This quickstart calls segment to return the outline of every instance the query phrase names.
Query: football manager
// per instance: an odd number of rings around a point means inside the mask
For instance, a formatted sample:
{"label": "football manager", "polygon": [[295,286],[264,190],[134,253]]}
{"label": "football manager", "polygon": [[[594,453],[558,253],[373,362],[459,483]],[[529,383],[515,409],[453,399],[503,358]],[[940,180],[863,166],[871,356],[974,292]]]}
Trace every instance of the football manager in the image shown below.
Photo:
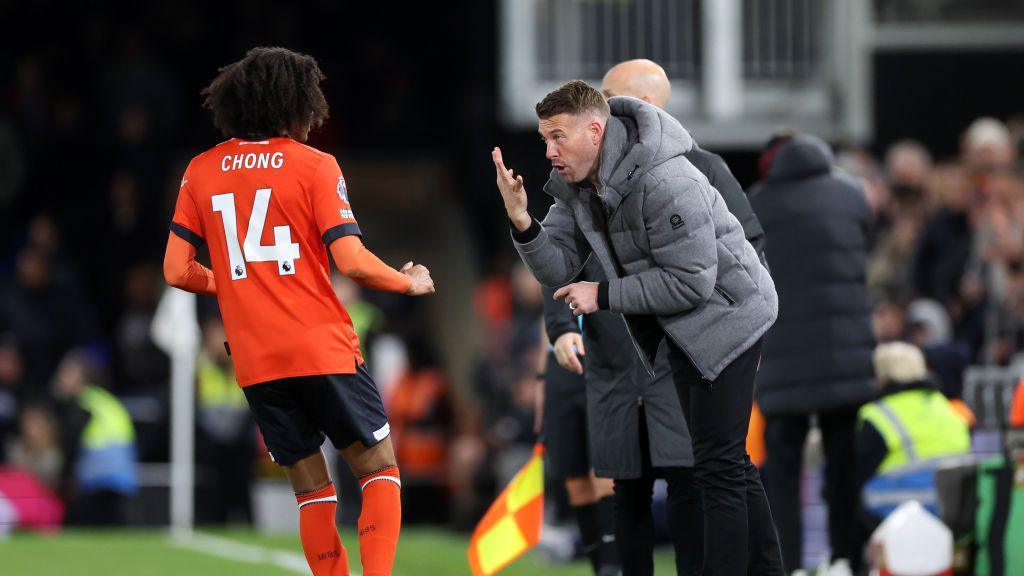
{"label": "football manager", "polygon": [[[705,516],[704,574],[738,575],[780,571],[777,551],[750,546],[749,534],[774,529],[761,481],[744,448],[762,339],[777,317],[778,301],[772,279],[715,187],[685,157],[695,142],[676,120],[650,103],[627,97],[605,98],[583,81],[571,81],[546,96],[536,107],[540,129],[553,170],[544,190],[555,199],[543,223],[529,215],[523,178],[504,166],[500,148],[492,151],[498,184],[511,225],[515,247],[538,280],[546,286],[564,286],[555,293],[577,316],[603,309],[623,315],[640,360],[649,369],[660,344],[667,336],[672,377],[693,439],[696,484],[703,492]],[[609,281],[570,283],[593,256]]]}

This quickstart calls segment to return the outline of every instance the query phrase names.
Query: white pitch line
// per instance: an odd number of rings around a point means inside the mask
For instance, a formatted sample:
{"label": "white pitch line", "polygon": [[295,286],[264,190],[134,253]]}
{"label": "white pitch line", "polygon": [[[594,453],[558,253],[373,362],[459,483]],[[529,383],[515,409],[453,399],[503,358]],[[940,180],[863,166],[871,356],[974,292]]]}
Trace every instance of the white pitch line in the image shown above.
{"label": "white pitch line", "polygon": [[[231,539],[193,531],[190,535],[172,536],[171,540],[175,546],[235,561],[256,564],[270,564],[291,572],[308,576],[311,572],[304,557],[295,553],[242,543]],[[359,572],[351,572],[352,576],[360,576]]]}

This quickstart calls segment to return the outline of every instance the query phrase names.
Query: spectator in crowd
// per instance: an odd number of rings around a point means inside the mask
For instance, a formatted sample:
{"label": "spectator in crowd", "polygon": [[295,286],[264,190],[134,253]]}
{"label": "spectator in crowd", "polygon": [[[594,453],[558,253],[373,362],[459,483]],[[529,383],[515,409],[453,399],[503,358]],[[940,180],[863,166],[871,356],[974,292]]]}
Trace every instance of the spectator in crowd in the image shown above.
{"label": "spectator in crowd", "polygon": [[17,256],[14,282],[0,290],[0,329],[10,330],[18,341],[24,361],[26,392],[29,396],[45,396],[45,385],[63,354],[72,347],[89,342],[96,334],[95,316],[78,285],[57,281],[50,258],[42,248],[29,245],[21,250]]}
{"label": "spectator in crowd", "polygon": [[18,436],[9,447],[10,463],[16,467],[30,472],[39,480],[54,490],[59,489],[61,470],[64,462],[59,443],[57,424],[51,411],[42,404],[36,403],[25,406],[21,412]]}
{"label": "spectator in crowd", "polygon": [[985,182],[977,180],[987,174],[1011,169],[1016,159],[1016,147],[1010,132],[1004,123],[997,119],[990,117],[983,117],[975,120],[967,129],[962,140],[962,154],[965,168],[976,178],[975,183],[983,186]]}
{"label": "spectator in crowd", "polygon": [[166,354],[154,344],[151,334],[151,327],[156,308],[159,289],[157,282],[160,273],[152,263],[142,263],[131,267],[124,273],[124,307],[117,322],[115,350],[117,380],[120,392],[131,393],[159,389],[166,385],[170,377],[170,362]]}
{"label": "spectator in crowd", "polygon": [[254,475],[254,462],[256,455],[256,435],[255,426],[244,394],[235,379],[234,368],[227,350],[225,329],[219,318],[212,318],[205,321],[202,327],[202,346],[197,363],[197,409],[196,416],[197,430],[196,455],[200,476],[196,499],[196,521],[202,523],[250,523],[252,519],[251,493]]}
{"label": "spectator in crowd", "polygon": [[939,207],[925,220],[921,234],[917,241],[916,253],[913,264],[913,291],[920,296],[936,300],[948,307],[959,307],[959,289],[970,253],[973,233],[969,215],[971,204],[970,184],[965,171],[957,165],[939,166],[936,171],[943,183],[937,188]]}
{"label": "spectator in crowd", "polygon": [[893,145],[886,152],[885,181],[863,176],[866,190],[879,187],[884,189],[884,199],[877,207],[874,215],[875,247],[868,262],[868,283],[873,299],[904,300],[911,298],[911,266],[917,239],[928,202],[927,188],[931,166],[931,157],[922,144],[911,140],[904,140]]}
{"label": "spectator in crowd", "polygon": [[444,523],[448,521],[449,488],[448,484],[449,448],[455,435],[455,420],[447,379],[436,354],[425,339],[415,338],[409,344],[409,368],[385,400],[389,411],[389,419],[397,459],[403,475],[403,490],[406,504],[403,508],[403,519],[409,522]]}
{"label": "spectator in crowd", "polygon": [[0,335],[0,464],[8,459],[7,449],[9,443],[17,436],[20,398],[23,394],[22,385],[23,365],[19,350],[12,335]]}
{"label": "spectator in crowd", "polygon": [[[858,494],[871,478],[896,473],[908,465],[919,467],[937,458],[967,454],[970,450],[970,433],[961,413],[957,411],[929,379],[924,356],[918,347],[902,342],[894,342],[880,345],[874,351],[873,358],[880,395],[878,399],[860,408],[858,415],[858,429],[856,437],[856,471],[855,482]],[[876,517],[872,525],[864,526],[858,533],[857,550],[862,550],[867,537],[882,519]]]}
{"label": "spectator in crowd", "polygon": [[61,475],[63,496],[68,507],[67,523],[78,525],[121,525],[125,523],[127,499],[137,493],[138,485],[133,425],[126,410],[119,400],[100,385],[102,375],[99,362],[83,349],[73,349],[61,360],[54,378],[52,392],[58,403],[61,442],[64,464]]}
{"label": "spectator in crowd", "polygon": [[[889,147],[886,152],[885,161],[886,177],[894,198],[899,199],[910,200],[921,197],[930,170],[932,166],[932,158],[927,149],[918,141],[908,139],[899,141]],[[904,188],[903,192],[898,190]]]}
{"label": "spectator in crowd", "polygon": [[800,515],[800,478],[804,443],[814,415],[822,432],[826,457],[825,476],[829,509],[829,535],[834,565],[846,561],[856,569],[860,559],[848,521],[855,509],[856,493],[851,479],[857,409],[873,396],[871,356],[874,340],[871,329],[871,312],[865,278],[867,255],[870,245],[870,213],[861,185],[851,177],[833,172],[833,153],[823,141],[807,134],[776,139],[764,153],[770,157],[766,178],[751,191],[751,203],[764,228],[772,272],[780,298],[778,321],[768,335],[756,389],[757,402],[766,419],[765,439],[767,458],[765,469],[766,487],[782,545],[785,566],[791,571],[802,566],[802,535]]}

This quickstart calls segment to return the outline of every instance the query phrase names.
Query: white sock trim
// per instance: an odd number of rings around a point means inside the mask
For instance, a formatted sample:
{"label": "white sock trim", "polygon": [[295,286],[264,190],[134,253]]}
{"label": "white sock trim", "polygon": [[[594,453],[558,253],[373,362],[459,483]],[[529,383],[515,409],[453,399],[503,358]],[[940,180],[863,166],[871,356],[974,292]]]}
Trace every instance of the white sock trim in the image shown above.
{"label": "white sock trim", "polygon": [[383,480],[390,481],[394,483],[401,489],[401,482],[398,477],[390,476],[379,476],[372,478],[361,485],[361,490],[365,490],[368,485],[374,482],[379,480]]}
{"label": "white sock trim", "polygon": [[300,509],[308,505],[316,503],[333,502],[337,503],[337,496],[336,495],[310,500],[299,504],[298,508]]}

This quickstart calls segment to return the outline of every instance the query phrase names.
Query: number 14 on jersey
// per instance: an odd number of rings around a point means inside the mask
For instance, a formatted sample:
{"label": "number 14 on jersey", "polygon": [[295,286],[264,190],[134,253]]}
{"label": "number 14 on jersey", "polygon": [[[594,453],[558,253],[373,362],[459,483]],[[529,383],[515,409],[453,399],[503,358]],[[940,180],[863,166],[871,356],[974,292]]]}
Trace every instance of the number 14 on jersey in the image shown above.
{"label": "number 14 on jersey", "polygon": [[247,263],[277,261],[279,275],[295,275],[295,261],[300,258],[299,244],[292,242],[290,227],[286,225],[274,227],[274,245],[261,245],[261,241],[272,191],[270,188],[256,190],[252,211],[243,245],[239,245],[234,193],[227,193],[212,196],[212,207],[215,212],[220,212],[224,229],[231,271],[232,281],[247,278]]}

